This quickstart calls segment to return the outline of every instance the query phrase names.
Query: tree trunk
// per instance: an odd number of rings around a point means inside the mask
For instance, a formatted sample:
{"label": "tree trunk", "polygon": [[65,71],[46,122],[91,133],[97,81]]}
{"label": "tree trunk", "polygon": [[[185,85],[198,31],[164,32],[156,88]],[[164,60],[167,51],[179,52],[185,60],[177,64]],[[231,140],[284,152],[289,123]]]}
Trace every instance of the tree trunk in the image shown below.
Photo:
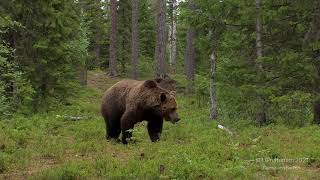
{"label": "tree trunk", "polygon": [[109,69],[108,76],[113,77],[117,76],[117,64],[116,60],[117,40],[117,4],[117,0],[111,0],[111,27],[110,40],[109,51],[110,49],[109,56]]}
{"label": "tree trunk", "polygon": [[139,26],[138,22],[139,16],[139,0],[132,0],[132,48],[132,54],[131,52],[132,58],[132,78],[134,79],[138,79],[139,75],[138,69],[139,51]]}
{"label": "tree trunk", "polygon": [[[262,45],[262,39],[261,41],[262,34],[261,36],[262,31],[261,16],[261,1],[263,0],[256,0],[257,17],[256,18],[256,52],[257,58],[261,58],[263,56]],[[261,66],[258,67],[261,68]],[[260,63],[255,63],[258,64]]]}
{"label": "tree trunk", "polygon": [[176,0],[173,0],[169,1],[171,13],[170,11],[170,21],[168,35],[169,39],[168,37],[169,44],[168,42],[169,60],[169,66],[170,72],[175,73],[176,69],[175,65],[176,63],[176,59],[175,61],[176,55],[176,13],[175,7],[176,9]]}
{"label": "tree trunk", "polygon": [[176,73],[176,54],[177,56],[176,47],[176,33],[177,35],[176,24],[177,23],[176,20],[177,20],[176,16],[177,16],[176,12],[177,6],[177,2],[176,0],[172,0],[172,17],[171,34],[171,55],[171,65],[172,73]]}
{"label": "tree trunk", "polygon": [[164,0],[157,0],[156,7],[156,28],[157,26],[156,35],[156,41],[155,54],[155,58],[156,64],[155,62],[156,68],[155,66],[156,72],[156,77],[164,78],[166,74],[165,65],[166,45],[166,1]]}
{"label": "tree trunk", "polygon": [[[169,57],[169,70],[171,73],[172,67],[172,15],[171,17],[171,22],[168,26],[168,41],[167,46]],[[171,7],[172,9],[172,2],[169,1]]]}
{"label": "tree trunk", "polygon": [[87,69],[85,64],[81,67],[80,72],[80,83],[82,86],[86,86],[87,84]]}
{"label": "tree trunk", "polygon": [[[317,98],[317,99],[314,104],[314,123],[320,125],[320,98],[318,97],[315,98]],[[314,64],[316,68],[317,72],[317,81],[315,82],[320,82],[320,52],[316,52],[317,54]],[[315,89],[315,93],[317,97],[320,93],[320,89],[318,85],[316,85]],[[320,23],[318,24],[319,30],[318,28],[319,36],[320,34]],[[317,41],[319,41],[320,36],[319,37],[318,35]],[[319,12],[319,18],[320,16],[320,10]],[[320,22],[320,20],[318,21]]]}
{"label": "tree trunk", "polygon": [[[256,50],[257,60],[258,60],[263,57],[263,52],[262,33],[261,12],[261,4],[262,0],[256,0],[256,10],[257,14],[256,19]],[[267,122],[266,107],[266,103],[263,97],[259,97],[260,101],[261,108],[260,106],[259,108],[256,115],[256,120],[257,124],[261,126]],[[257,61],[256,61],[255,65],[259,74],[263,72],[263,69],[262,64]]]}
{"label": "tree trunk", "polygon": [[[317,96],[319,97],[316,97],[316,101],[314,103],[314,108],[313,106],[314,112],[314,123],[320,125],[320,100],[319,95],[320,93],[320,89],[318,85],[316,85],[315,90],[315,96]],[[314,52],[317,53],[314,64],[315,68],[316,66],[317,76],[317,81],[315,82],[319,82],[316,84],[319,84],[320,80],[320,52]],[[316,39],[318,42],[320,38],[320,19],[319,21],[318,28],[319,35]],[[320,16],[320,10],[319,12],[319,18]]]}
{"label": "tree trunk", "polygon": [[185,59],[186,69],[185,68],[187,80],[188,81],[187,90],[188,93],[191,93],[193,89],[194,79],[195,74],[194,71],[194,64],[195,66],[194,57],[195,52],[194,43],[194,31],[192,27],[189,27],[188,31],[187,32],[187,42]]}
{"label": "tree trunk", "polygon": [[[315,4],[315,8],[312,21],[310,25],[310,27],[304,38],[304,43],[308,43],[319,42],[320,38],[320,8],[318,3],[316,6]],[[316,85],[315,89],[314,89],[316,101],[315,101],[313,106],[314,116],[314,123],[320,125],[320,98],[318,97],[320,93],[320,89],[318,85]],[[319,82],[316,84],[319,84],[320,80],[320,54],[319,50],[317,50],[313,52],[315,58],[313,59],[313,63],[317,72],[317,77],[316,82]]]}
{"label": "tree trunk", "polygon": [[94,68],[100,67],[99,66],[100,62],[100,44],[99,40],[100,42],[100,37],[99,33],[97,33],[95,39],[96,37],[95,41],[94,50],[95,55],[94,64]]}
{"label": "tree trunk", "polygon": [[320,100],[319,100],[315,102],[314,105],[314,124],[316,124],[320,125]]}
{"label": "tree trunk", "polygon": [[210,117],[212,120],[216,120],[218,116],[217,92],[216,85],[216,74],[217,56],[215,50],[213,50],[210,56],[211,71],[210,86],[210,98],[211,102]]}
{"label": "tree trunk", "polygon": [[[185,70],[188,83],[187,88],[187,93],[191,93],[193,90],[194,81],[195,71],[195,51],[194,42],[195,32],[193,28],[193,27],[190,26],[187,31],[187,42],[185,56]],[[193,2],[190,0],[189,1],[189,7],[191,11],[194,9],[193,6]]]}

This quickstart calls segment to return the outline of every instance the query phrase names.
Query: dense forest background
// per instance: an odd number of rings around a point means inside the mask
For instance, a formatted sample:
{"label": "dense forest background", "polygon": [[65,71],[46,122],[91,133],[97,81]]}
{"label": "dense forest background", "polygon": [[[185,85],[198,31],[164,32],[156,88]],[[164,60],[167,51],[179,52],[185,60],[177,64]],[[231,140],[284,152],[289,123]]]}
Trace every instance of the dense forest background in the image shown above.
{"label": "dense forest background", "polygon": [[[0,179],[319,179],[320,166],[320,0],[0,0]],[[181,121],[175,124],[164,122],[160,141],[153,143],[149,139],[146,122],[136,123],[129,143],[125,145],[105,138],[105,124],[100,112],[101,99],[104,92],[117,82],[126,78],[143,80],[159,78],[176,89],[177,108]]]}
{"label": "dense forest background", "polygon": [[320,124],[320,3],[316,0],[276,0],[200,0],[179,1],[173,0],[152,0],[112,1],[89,0],[69,1],[59,0],[45,1],[35,0],[29,1],[15,0],[0,2],[0,107],[1,117],[11,117],[18,113],[26,115],[37,112],[50,111],[61,105],[68,105],[68,99],[75,96],[86,83],[87,71],[101,69],[110,77],[125,77],[137,79],[160,77],[164,78],[168,75],[172,78],[178,80],[178,91],[188,96],[197,96],[210,111],[210,117],[221,121],[251,123],[262,125],[273,123],[299,127],[314,123]]}

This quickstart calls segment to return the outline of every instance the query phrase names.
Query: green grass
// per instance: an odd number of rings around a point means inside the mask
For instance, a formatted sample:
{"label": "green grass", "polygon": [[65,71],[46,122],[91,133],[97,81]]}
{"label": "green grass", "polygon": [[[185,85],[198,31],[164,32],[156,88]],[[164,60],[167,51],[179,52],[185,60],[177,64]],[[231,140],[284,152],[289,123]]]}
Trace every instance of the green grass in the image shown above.
{"label": "green grass", "polygon": [[[116,79],[99,82],[99,88],[89,84],[91,87],[81,90],[81,96],[70,101],[73,105],[60,108],[53,112],[38,114],[28,117],[18,116],[11,120],[0,120],[0,179],[121,179],[222,179],[257,179],[265,178],[270,179],[274,178],[287,179],[299,178],[304,179],[319,178],[320,170],[320,126],[311,126],[294,129],[281,126],[270,126],[262,128],[257,128],[252,126],[242,127],[230,126],[235,135],[231,136],[224,131],[217,128],[218,122],[213,122],[208,119],[209,114],[207,106],[198,107],[194,102],[197,98],[178,96],[179,112],[182,119],[177,125],[165,123],[163,133],[160,141],[156,143],[150,143],[144,123],[138,124],[134,130],[134,138],[135,142],[124,145],[105,139],[105,125],[99,113],[99,108],[102,91],[118,80]],[[69,120],[68,116],[80,116],[85,118],[78,121]],[[294,159],[294,162],[276,162],[284,159]],[[160,166],[165,168],[160,174]],[[299,162],[297,158],[306,158]],[[265,158],[263,163],[259,158]]]}

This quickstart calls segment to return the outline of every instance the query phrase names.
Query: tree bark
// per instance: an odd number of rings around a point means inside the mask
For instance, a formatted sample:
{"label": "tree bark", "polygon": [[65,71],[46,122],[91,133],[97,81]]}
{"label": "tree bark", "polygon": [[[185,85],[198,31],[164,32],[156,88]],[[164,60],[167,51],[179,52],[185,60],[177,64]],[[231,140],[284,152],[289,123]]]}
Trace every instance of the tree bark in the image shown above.
{"label": "tree bark", "polygon": [[138,22],[139,16],[139,0],[132,0],[132,48],[132,54],[131,52],[132,58],[132,78],[134,79],[138,79],[139,75],[138,67],[139,55],[139,26]]}
{"label": "tree bark", "polygon": [[[169,70],[171,73],[172,67],[172,17],[171,15],[170,20],[171,20],[168,26],[168,43],[167,43],[169,58],[168,56],[169,60]],[[170,7],[171,9],[172,7],[172,1],[169,1]]]}
{"label": "tree bark", "polygon": [[168,32],[169,40],[168,46],[169,54],[169,64],[170,72],[172,73],[176,73],[176,15],[177,1],[175,0],[171,0],[170,3],[171,15],[170,19],[171,19],[169,26],[169,34]]}
{"label": "tree bark", "polygon": [[[189,26],[188,30],[187,31],[187,42],[185,56],[185,70],[188,83],[187,88],[187,93],[191,93],[193,90],[194,81],[195,71],[195,51],[194,42],[195,32],[193,27]],[[190,0],[189,1],[189,7],[191,11],[194,9],[193,6],[193,2]]]}
{"label": "tree bark", "polygon": [[215,50],[212,50],[212,52],[210,56],[211,73],[210,84],[210,98],[211,102],[210,117],[212,120],[216,120],[218,116],[218,107],[217,96],[216,79],[216,74],[217,56]]}
{"label": "tree bark", "polygon": [[320,100],[319,100],[315,102],[314,105],[314,124],[316,124],[320,125]]}
{"label": "tree bark", "polygon": [[156,5],[156,28],[157,26],[156,35],[156,41],[155,54],[155,58],[156,64],[155,62],[156,68],[155,66],[156,73],[156,77],[163,78],[165,77],[166,73],[165,65],[166,45],[166,0],[157,0]]}
{"label": "tree bark", "polygon": [[[317,72],[317,76],[316,81],[317,83],[315,89],[314,87],[315,100],[313,107],[314,114],[313,112],[314,119],[313,123],[320,125],[320,99],[319,95],[320,93],[320,89],[318,85],[320,81],[320,51],[318,50],[312,52],[314,57],[313,61],[313,65],[314,65]],[[304,38],[304,43],[308,43],[319,42],[320,38],[320,5],[318,2],[315,6],[315,8],[312,21],[310,25],[310,27]]]}
{"label": "tree bark", "polygon": [[108,76],[113,77],[117,76],[117,64],[116,59],[117,39],[117,0],[111,0],[111,27],[110,40],[109,51],[110,49],[109,56],[109,69]]}
{"label": "tree bark", "polygon": [[172,19],[171,36],[171,55],[171,65],[172,73],[176,73],[176,58],[177,54],[176,49],[176,36],[177,32],[176,28],[177,12],[177,2],[176,0],[172,0]]}
{"label": "tree bark", "polygon": [[87,84],[87,68],[85,63],[81,68],[80,71],[80,83],[82,86],[86,86]]}
{"label": "tree bark", "polygon": [[[318,97],[317,97],[317,99],[314,104],[314,123],[320,125],[320,98]],[[316,59],[315,57],[315,65],[317,72],[318,77],[317,78],[317,82],[320,82],[320,52],[318,52],[317,57]],[[316,96],[317,96],[319,96],[320,93],[319,90],[320,89],[318,85],[315,90],[316,92]],[[319,28],[318,31],[320,32]],[[319,25],[320,27],[320,22]]]}
{"label": "tree bark", "polygon": [[[256,0],[257,17],[256,18],[256,52],[257,58],[261,58],[263,56],[262,45],[263,47],[261,38],[262,36],[262,32],[261,15],[261,1],[263,0]],[[258,67],[261,68],[261,66]],[[257,64],[259,64],[258,62]]]}
{"label": "tree bark", "polygon": [[[262,31],[261,14],[261,6],[262,0],[256,0],[256,10],[257,14],[256,19],[256,50],[257,60],[258,60],[263,57],[263,50],[262,35]],[[257,124],[261,126],[261,125],[266,124],[267,120],[266,107],[266,103],[263,97],[259,97],[260,101],[259,104],[260,102],[261,107],[259,107],[259,108],[256,115],[256,120]],[[257,61],[255,63],[258,73],[262,73],[263,72],[263,68],[261,63]]]}
{"label": "tree bark", "polygon": [[194,74],[194,64],[195,66],[194,57],[195,52],[194,43],[194,37],[195,33],[192,27],[189,27],[188,31],[187,32],[187,42],[185,59],[186,69],[185,68],[187,80],[188,82],[187,91],[188,93],[192,92],[193,88],[195,72]]}
{"label": "tree bark", "polygon": [[100,39],[100,35],[101,34],[97,33],[95,38],[94,53],[95,53],[94,66],[95,68],[99,66],[100,62],[100,41],[99,43]]}

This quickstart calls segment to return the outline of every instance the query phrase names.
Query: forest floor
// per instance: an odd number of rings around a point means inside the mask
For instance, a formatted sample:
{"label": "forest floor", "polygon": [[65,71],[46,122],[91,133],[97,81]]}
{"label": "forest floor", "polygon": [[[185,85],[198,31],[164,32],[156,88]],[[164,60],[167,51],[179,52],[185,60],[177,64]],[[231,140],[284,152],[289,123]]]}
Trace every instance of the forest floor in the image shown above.
{"label": "forest floor", "polygon": [[[194,102],[196,97],[188,97],[178,94],[179,112],[182,120],[177,124],[165,123],[160,142],[150,143],[144,123],[138,124],[134,130],[133,135],[134,142],[124,145],[105,139],[105,127],[104,122],[99,112],[102,92],[121,78],[107,79],[102,72],[97,71],[88,73],[88,87],[81,90],[79,97],[70,100],[71,105],[58,108],[48,113],[39,113],[28,117],[18,116],[10,120],[0,120],[0,179],[157,179],[161,178],[168,179],[320,179],[320,126],[310,126],[294,129],[275,125],[259,128],[253,126],[239,127],[229,127],[235,134],[231,135],[225,131],[217,128],[218,123],[208,120],[208,106],[197,106]],[[81,117],[78,121],[74,117]]]}

